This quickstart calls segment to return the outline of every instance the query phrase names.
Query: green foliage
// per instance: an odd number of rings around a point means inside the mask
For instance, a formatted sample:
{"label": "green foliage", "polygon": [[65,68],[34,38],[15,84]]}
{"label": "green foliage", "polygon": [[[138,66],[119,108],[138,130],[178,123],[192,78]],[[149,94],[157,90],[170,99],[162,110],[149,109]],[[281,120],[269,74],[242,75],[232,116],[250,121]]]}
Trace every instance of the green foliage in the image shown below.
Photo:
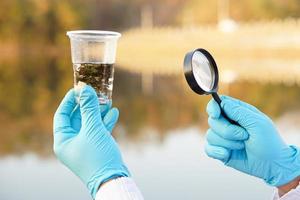
{"label": "green foliage", "polygon": [[[33,43],[40,42],[54,44],[60,43],[66,30],[79,28],[102,29],[113,29],[117,30],[124,29],[135,26],[139,26],[140,22],[140,13],[143,6],[149,5],[153,8],[154,21],[155,25],[163,25],[189,22],[198,23],[215,23],[218,18],[218,6],[220,2],[226,0],[190,0],[186,1],[180,0],[156,1],[138,0],[130,0],[126,1],[122,0],[56,0],[2,0],[0,3],[0,40],[12,40],[17,39],[24,42]],[[230,16],[237,20],[250,20],[295,17],[299,17],[300,13],[300,5],[299,0],[228,0],[230,3]]]}
{"label": "green foliage", "polygon": [[56,43],[59,38],[58,34],[60,34],[68,29],[79,27],[81,26],[84,20],[81,19],[79,6],[76,0],[71,4],[67,1],[49,0],[15,0],[13,1],[5,0],[0,2],[0,32],[1,40],[8,40],[15,39],[29,43],[36,43],[41,42],[51,44]]}

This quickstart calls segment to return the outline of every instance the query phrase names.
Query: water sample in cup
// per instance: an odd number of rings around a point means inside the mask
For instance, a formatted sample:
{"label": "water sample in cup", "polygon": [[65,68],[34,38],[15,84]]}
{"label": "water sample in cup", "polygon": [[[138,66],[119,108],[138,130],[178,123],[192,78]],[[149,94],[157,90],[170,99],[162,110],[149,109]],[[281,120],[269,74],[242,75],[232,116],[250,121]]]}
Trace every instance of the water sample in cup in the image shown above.
{"label": "water sample in cup", "polygon": [[79,31],[70,31],[66,34],[70,37],[71,45],[71,51],[74,74],[74,84],[75,92],[77,95],[77,101],[79,92],[84,85],[87,84],[93,87],[96,91],[100,104],[106,104],[110,102],[112,98],[113,82],[114,66],[117,46],[117,42],[121,35],[120,33],[108,31],[96,31],[83,30]]}

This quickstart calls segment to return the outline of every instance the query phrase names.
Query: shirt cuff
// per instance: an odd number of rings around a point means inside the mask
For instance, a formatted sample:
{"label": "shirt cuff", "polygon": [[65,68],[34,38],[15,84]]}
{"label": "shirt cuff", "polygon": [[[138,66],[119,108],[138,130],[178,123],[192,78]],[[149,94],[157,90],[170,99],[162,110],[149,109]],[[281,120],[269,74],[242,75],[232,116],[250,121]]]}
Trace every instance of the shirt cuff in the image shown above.
{"label": "shirt cuff", "polygon": [[274,193],[274,197],[273,200],[296,200],[300,199],[300,184],[298,187],[285,194],[284,196],[280,197],[279,196],[278,190],[276,189]]}
{"label": "shirt cuff", "polygon": [[132,178],[124,177],[119,177],[121,178],[117,178],[105,183],[105,184],[101,186],[96,195],[96,196],[95,200],[144,200],[144,199],[140,191],[136,185]]}

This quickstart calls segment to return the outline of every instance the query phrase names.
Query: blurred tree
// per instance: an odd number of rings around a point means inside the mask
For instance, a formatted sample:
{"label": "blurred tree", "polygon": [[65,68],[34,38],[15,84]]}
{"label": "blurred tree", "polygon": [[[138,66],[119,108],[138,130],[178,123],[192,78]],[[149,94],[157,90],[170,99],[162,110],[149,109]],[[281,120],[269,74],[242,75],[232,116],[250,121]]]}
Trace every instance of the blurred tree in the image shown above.
{"label": "blurred tree", "polygon": [[[163,1],[155,0],[74,0],[70,1],[66,0],[2,0],[0,3],[0,34],[1,40],[13,40],[18,37],[22,42],[34,43],[33,39],[39,42],[54,44],[59,41],[66,35],[61,33],[69,29],[79,28],[102,29],[110,29],[121,30],[140,25],[141,12],[144,6],[148,6],[152,8],[153,12],[153,20],[154,26],[171,25],[176,25],[176,23],[217,23],[217,12],[219,0],[213,0],[209,1],[201,0],[167,0]],[[296,17],[300,17],[300,5],[299,0],[229,0],[230,4],[230,16],[237,20],[245,21],[250,20]]]}
{"label": "blurred tree", "polygon": [[108,29],[119,30],[133,26],[137,26],[138,22],[138,14],[137,16],[138,10],[137,5],[134,0],[122,1],[124,0],[88,0],[88,9],[85,11],[88,12],[88,26],[94,29]]}
{"label": "blurred tree", "polygon": [[156,26],[165,26],[176,25],[177,21],[176,20],[177,16],[182,9],[186,1],[182,0],[166,0],[162,1],[156,0],[148,1],[150,0],[139,0],[140,2],[140,7],[139,5],[140,12],[142,11],[145,6],[152,8],[153,12],[153,25]]}
{"label": "blurred tree", "polygon": [[252,20],[269,19],[280,18],[295,17],[299,17],[300,15],[300,4],[299,0],[242,0],[244,1],[236,0],[231,0],[231,14],[234,19],[243,21]]}
{"label": "blurred tree", "polygon": [[[229,11],[230,15],[233,19],[241,21],[258,20],[266,20],[282,18],[291,17],[300,17],[300,4],[299,0],[228,0],[230,4],[229,5]],[[178,21],[183,24],[199,24],[216,23],[218,19],[218,5],[222,0],[213,0],[209,1],[201,0],[191,0],[186,2],[183,8],[178,16]]]}
{"label": "blurred tree", "polygon": [[217,0],[212,0],[208,1],[202,0],[189,0],[191,1],[187,1],[179,16],[179,21],[184,25],[191,25],[207,23],[216,23],[217,21]]}

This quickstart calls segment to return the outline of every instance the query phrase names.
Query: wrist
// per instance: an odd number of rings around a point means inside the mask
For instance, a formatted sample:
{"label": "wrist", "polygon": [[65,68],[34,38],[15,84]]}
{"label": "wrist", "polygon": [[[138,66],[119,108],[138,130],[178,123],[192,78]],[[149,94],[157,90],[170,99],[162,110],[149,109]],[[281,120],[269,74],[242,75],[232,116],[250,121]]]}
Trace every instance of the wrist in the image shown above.
{"label": "wrist", "polygon": [[284,185],[280,186],[277,187],[279,196],[281,197],[292,190],[293,189],[294,189],[299,185],[300,181],[300,176],[290,182]]}
{"label": "wrist", "polygon": [[105,181],[99,185],[98,190],[102,187],[110,182],[119,178],[125,177],[127,176],[115,176],[117,177],[113,177]]}
{"label": "wrist", "polygon": [[266,183],[277,188],[288,185],[299,177],[300,177],[300,148],[291,145],[286,148],[283,149],[280,155],[280,158],[273,162],[275,164],[271,166],[270,171],[270,175],[271,175],[269,179],[265,179]]}
{"label": "wrist", "polygon": [[102,186],[112,180],[122,177],[130,177],[130,174],[126,167],[125,168],[117,170],[110,170],[94,175],[91,180],[87,184],[87,186],[93,198],[95,198],[96,194],[101,186]]}
{"label": "wrist", "polygon": [[142,200],[144,199],[140,191],[133,180],[134,179],[132,179],[128,177],[122,177],[120,178],[112,179],[101,186],[101,187],[97,193],[95,199],[100,200],[100,199],[111,200],[123,199],[130,200],[128,199],[134,200],[132,199],[138,200]]}

